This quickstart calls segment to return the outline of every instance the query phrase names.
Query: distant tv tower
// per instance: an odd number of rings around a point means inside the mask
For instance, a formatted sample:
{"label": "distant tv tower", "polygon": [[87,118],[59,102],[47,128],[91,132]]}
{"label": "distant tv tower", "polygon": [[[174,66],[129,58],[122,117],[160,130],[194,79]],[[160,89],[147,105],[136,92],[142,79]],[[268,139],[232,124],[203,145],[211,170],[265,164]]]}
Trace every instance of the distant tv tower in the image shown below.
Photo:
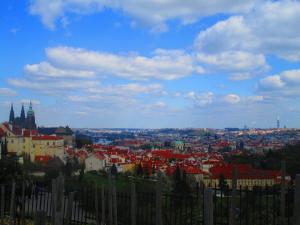
{"label": "distant tv tower", "polygon": [[277,120],[277,129],[281,128],[280,127],[280,120],[278,115]]}

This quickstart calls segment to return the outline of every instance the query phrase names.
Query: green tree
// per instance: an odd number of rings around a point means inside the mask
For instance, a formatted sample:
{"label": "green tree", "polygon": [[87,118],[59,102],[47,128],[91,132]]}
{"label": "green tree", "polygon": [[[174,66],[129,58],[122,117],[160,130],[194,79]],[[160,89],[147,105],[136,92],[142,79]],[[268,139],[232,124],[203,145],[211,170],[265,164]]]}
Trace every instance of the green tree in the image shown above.
{"label": "green tree", "polygon": [[227,182],[226,182],[224,174],[221,173],[219,177],[219,186],[221,190],[225,190],[227,187]]}

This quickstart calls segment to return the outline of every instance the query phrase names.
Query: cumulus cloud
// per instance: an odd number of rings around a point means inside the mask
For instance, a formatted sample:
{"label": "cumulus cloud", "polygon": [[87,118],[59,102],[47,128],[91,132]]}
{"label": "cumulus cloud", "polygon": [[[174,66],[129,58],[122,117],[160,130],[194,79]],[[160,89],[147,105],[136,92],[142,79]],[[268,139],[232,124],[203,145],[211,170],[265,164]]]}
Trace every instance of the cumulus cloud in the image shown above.
{"label": "cumulus cloud", "polygon": [[33,75],[40,79],[51,78],[91,78],[95,77],[95,72],[86,70],[77,70],[63,69],[55,67],[54,66],[47,62],[42,62],[38,64],[31,64],[25,65],[24,70],[27,74]]}
{"label": "cumulus cloud", "polygon": [[229,0],[223,0],[207,1],[203,0],[193,1],[171,0],[164,1],[144,0],[64,0],[54,0],[50,1],[38,0],[32,0],[29,8],[31,14],[40,16],[44,25],[51,29],[55,29],[55,24],[58,19],[64,20],[68,14],[82,15],[100,12],[105,8],[109,8],[119,10],[132,17],[133,21],[152,26],[155,31],[163,31],[167,30],[166,20],[179,19],[185,24],[194,22],[203,17],[220,13],[236,13],[249,11],[257,0],[245,0],[241,1]]}
{"label": "cumulus cloud", "polygon": [[154,51],[151,57],[147,57],[138,55],[134,55],[126,54],[128,55],[115,54],[104,52],[91,51],[79,48],[63,47],[56,47],[54,48],[47,48],[46,53],[50,61],[62,67],[67,68],[83,70],[90,70],[102,76],[110,75],[122,78],[137,80],[157,79],[168,80],[172,80],[181,78],[187,76],[196,71],[199,71],[199,68],[194,66],[192,57],[181,50],[168,50],[158,49]]}
{"label": "cumulus cloud", "polygon": [[74,81],[62,80],[49,81],[49,80],[42,81],[23,78],[20,79],[16,78],[7,79],[9,84],[19,88],[24,88],[38,90],[42,92],[55,93],[55,91],[63,91],[83,89],[95,87],[98,85],[98,82],[92,81],[80,81],[80,82],[76,80]]}
{"label": "cumulus cloud", "polygon": [[186,97],[192,100],[196,106],[205,106],[211,104],[213,101],[215,96],[214,93],[210,92],[201,93],[197,93],[192,91],[187,94]]}
{"label": "cumulus cloud", "polygon": [[268,70],[269,66],[266,61],[265,56],[261,54],[253,54],[249,52],[237,51],[225,51],[218,54],[207,54],[199,53],[196,55],[197,59],[200,63],[203,63],[206,68],[206,71],[217,72],[221,72],[219,71],[230,73],[233,80],[239,80],[248,79],[267,70]]}
{"label": "cumulus cloud", "polygon": [[141,94],[145,95],[146,94],[153,94],[164,95],[164,90],[161,84],[151,84],[145,85],[138,83],[128,83],[126,84],[118,85],[100,86],[96,88],[90,88],[86,90],[88,93],[96,95],[98,94],[103,95],[113,95],[128,96],[132,96]]}
{"label": "cumulus cloud", "polygon": [[0,97],[3,96],[7,96],[5,97],[9,96],[9,97],[17,95],[17,92],[9,88],[0,88]]}
{"label": "cumulus cloud", "polygon": [[239,96],[235,94],[229,94],[223,97],[224,101],[225,102],[231,104],[235,104],[239,103],[241,99],[240,96]]}
{"label": "cumulus cloud", "polygon": [[257,91],[266,95],[273,96],[283,97],[294,96],[300,96],[300,70],[288,70],[276,75],[269,76],[264,78],[260,80],[257,87]]}
{"label": "cumulus cloud", "polygon": [[256,95],[242,96],[235,94],[232,93],[223,95],[216,94],[212,92],[202,92],[198,93],[198,92],[191,91],[186,94],[186,98],[192,101],[195,107],[203,108],[218,107],[225,107],[229,105],[231,106],[238,105],[246,105],[258,103],[263,103],[267,100],[265,96],[261,95]]}
{"label": "cumulus cloud", "polygon": [[267,1],[261,4],[256,4],[253,10],[245,14],[231,17],[229,19],[219,22],[205,30],[200,32],[195,41],[195,47],[200,51],[202,51],[208,54],[218,54],[225,51],[245,51],[264,54],[272,54],[290,61],[296,61],[300,60],[300,41],[299,37],[300,33],[300,29],[295,29],[298,25],[300,21],[300,1],[295,1],[287,0],[285,1]]}

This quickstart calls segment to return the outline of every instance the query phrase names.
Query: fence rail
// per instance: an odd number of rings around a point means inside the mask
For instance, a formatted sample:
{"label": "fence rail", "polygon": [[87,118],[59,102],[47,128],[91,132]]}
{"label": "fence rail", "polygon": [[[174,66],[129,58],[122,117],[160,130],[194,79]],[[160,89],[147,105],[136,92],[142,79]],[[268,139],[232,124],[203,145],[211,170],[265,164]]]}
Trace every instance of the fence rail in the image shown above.
{"label": "fence rail", "polygon": [[[0,192],[0,209],[1,225],[7,220],[11,224],[22,224],[25,219],[35,220],[35,224],[46,224],[45,220],[52,224],[86,224],[109,225],[300,225],[299,218],[300,175],[298,175],[294,186],[284,188],[284,197],[281,188],[271,187],[248,189],[238,188],[234,189],[206,188],[202,187],[185,194],[164,193],[161,184],[157,184],[157,190],[153,192],[138,192],[133,183],[128,191],[117,191],[113,179],[109,188],[89,186],[75,192],[64,193],[63,184],[53,182],[52,189],[23,182],[20,186],[14,183],[1,185]],[[58,195],[61,190],[62,196]]]}

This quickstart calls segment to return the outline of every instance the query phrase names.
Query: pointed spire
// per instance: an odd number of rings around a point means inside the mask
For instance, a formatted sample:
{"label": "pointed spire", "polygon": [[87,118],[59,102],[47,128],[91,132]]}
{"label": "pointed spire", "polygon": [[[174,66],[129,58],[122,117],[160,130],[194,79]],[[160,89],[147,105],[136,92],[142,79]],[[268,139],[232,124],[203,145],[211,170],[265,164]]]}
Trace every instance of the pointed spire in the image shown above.
{"label": "pointed spire", "polygon": [[20,121],[23,125],[21,126],[24,126],[26,118],[25,119],[25,115],[24,104],[22,104],[21,112],[20,117]]}
{"label": "pointed spire", "polygon": [[11,106],[9,118],[9,123],[12,124],[13,124],[15,119],[13,105],[12,103]]}

